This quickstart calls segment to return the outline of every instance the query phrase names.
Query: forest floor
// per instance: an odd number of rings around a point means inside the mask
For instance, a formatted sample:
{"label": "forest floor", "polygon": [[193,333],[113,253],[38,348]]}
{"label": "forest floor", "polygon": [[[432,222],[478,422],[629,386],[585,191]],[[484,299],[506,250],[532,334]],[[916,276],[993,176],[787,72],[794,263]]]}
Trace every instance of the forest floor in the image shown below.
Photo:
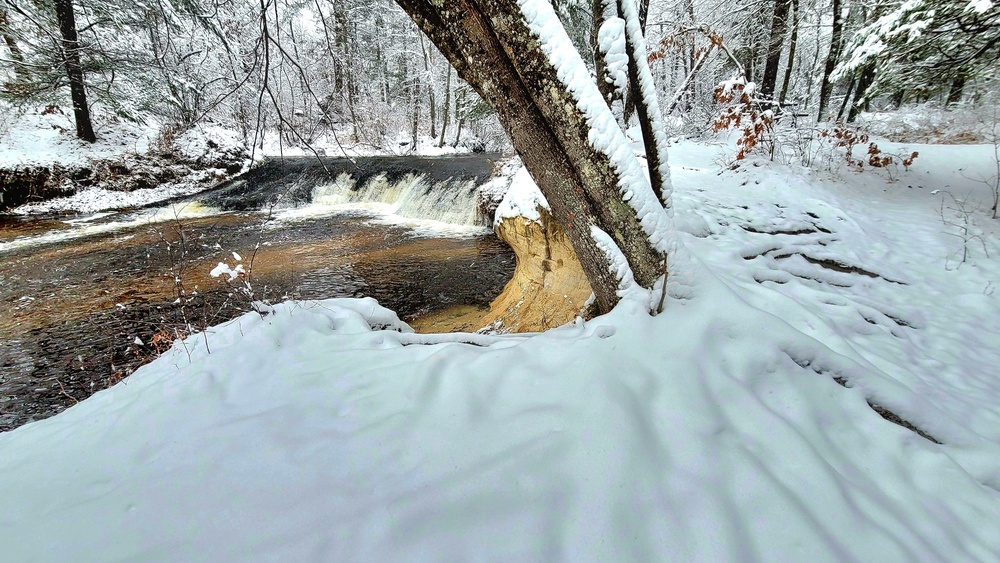
{"label": "forest floor", "polygon": [[285,302],[264,317],[254,312],[186,339],[127,380],[51,418],[0,435],[0,540],[11,559],[411,560],[415,559],[648,560],[994,560],[1000,553],[1000,388],[1000,222],[989,217],[992,145],[880,145],[884,151],[921,153],[910,169],[851,171],[836,163],[812,168],[757,159],[732,162],[732,145],[683,141],[670,150],[678,236],[665,312],[650,318],[645,304],[627,299],[609,314],[535,335],[417,334],[370,298]]}

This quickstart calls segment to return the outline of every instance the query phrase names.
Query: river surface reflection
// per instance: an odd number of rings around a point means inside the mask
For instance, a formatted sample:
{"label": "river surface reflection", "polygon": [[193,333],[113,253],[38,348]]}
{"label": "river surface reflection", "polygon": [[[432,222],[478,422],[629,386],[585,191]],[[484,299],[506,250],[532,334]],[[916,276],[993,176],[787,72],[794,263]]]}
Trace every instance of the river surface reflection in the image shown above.
{"label": "river surface reflection", "polygon": [[95,216],[92,220],[3,218],[0,226],[0,432],[51,415],[124,378],[180,334],[238,316],[248,309],[250,300],[209,272],[221,261],[236,267],[235,251],[249,272],[255,298],[276,302],[288,299],[370,296],[399,313],[404,320],[457,305],[484,307],[500,292],[514,270],[514,257],[509,248],[486,229],[466,227],[455,229],[433,223],[396,219],[355,208],[327,209],[323,213],[302,215],[260,212],[220,212],[171,208],[163,211]]}

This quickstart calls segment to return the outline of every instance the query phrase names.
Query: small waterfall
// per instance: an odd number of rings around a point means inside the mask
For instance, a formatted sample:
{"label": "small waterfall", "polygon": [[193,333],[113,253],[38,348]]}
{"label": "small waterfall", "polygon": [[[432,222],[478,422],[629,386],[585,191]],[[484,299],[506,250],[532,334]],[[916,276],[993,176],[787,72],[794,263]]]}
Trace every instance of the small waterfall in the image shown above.
{"label": "small waterfall", "polygon": [[372,203],[385,205],[388,212],[404,217],[418,219],[427,219],[462,225],[488,226],[488,219],[478,211],[475,180],[448,179],[441,181],[429,181],[425,175],[410,173],[391,178],[383,173],[369,178],[359,186],[352,176],[342,172],[334,181],[316,186],[312,192],[312,203],[330,205],[351,203],[358,204]]}
{"label": "small waterfall", "polygon": [[359,157],[354,159],[334,158],[319,159],[303,157],[270,160],[212,191],[194,197],[217,209],[241,211],[266,208],[274,201],[282,208],[307,208],[312,206],[353,205],[376,207],[381,211],[411,219],[426,219],[459,225],[488,227],[491,221],[478,209],[477,186],[484,184],[492,177],[496,155],[474,154],[443,157]]}

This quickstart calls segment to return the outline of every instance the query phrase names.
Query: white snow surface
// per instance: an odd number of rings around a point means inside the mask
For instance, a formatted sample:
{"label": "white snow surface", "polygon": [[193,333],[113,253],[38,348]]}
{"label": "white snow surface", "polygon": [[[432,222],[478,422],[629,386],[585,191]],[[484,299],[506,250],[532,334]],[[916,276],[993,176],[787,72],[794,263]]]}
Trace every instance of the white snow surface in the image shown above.
{"label": "white snow surface", "polygon": [[[72,117],[59,108],[47,113],[43,110],[19,112],[0,106],[0,110],[12,111],[0,125],[0,168],[11,169],[32,166],[93,166],[95,162],[116,160],[133,164],[130,158],[148,152],[159,136],[159,123],[152,122],[142,125],[98,118],[95,122],[98,139],[96,143],[88,143],[73,136],[75,128]],[[226,178],[226,174],[220,169],[191,170],[181,180],[166,182],[152,188],[128,191],[110,190],[100,186],[86,187],[70,195],[22,205],[10,211],[16,214],[43,214],[73,212],[86,214],[109,210],[144,206],[169,199],[199,192]],[[181,133],[171,142],[171,146],[190,160],[211,159],[222,151],[238,154],[242,142],[235,131],[215,125],[197,125]],[[146,168],[154,166],[151,162]]]}
{"label": "white snow surface", "polygon": [[510,182],[494,215],[494,226],[498,225],[506,218],[524,218],[525,220],[538,222],[541,218],[539,209],[550,210],[548,203],[526,168],[520,166],[513,174],[509,181]]}
{"label": "white snow surface", "polygon": [[978,14],[985,13],[993,7],[993,0],[970,0],[967,9],[968,10],[974,11]]}
{"label": "white snow surface", "polygon": [[[1000,293],[1000,262],[973,244],[965,264],[955,262],[962,245],[939,215],[943,191],[970,202],[985,201],[985,188],[957,172],[990,166],[988,146],[910,146],[922,155],[894,184],[875,174],[834,176],[755,160],[720,175],[716,148],[684,142],[671,148],[680,244],[671,258],[670,291],[663,314],[650,318],[644,303],[626,298],[612,313],[535,335],[418,335],[370,298],[282,303],[264,318],[256,312],[189,338],[123,382],[55,416],[0,435],[0,544],[8,561],[202,560],[206,561],[621,560],[738,561],[996,561],[1000,555]],[[1000,229],[981,205],[970,225],[1000,257]],[[882,404],[941,442],[940,446],[879,416],[866,401]]]}
{"label": "white snow surface", "polygon": [[89,160],[115,158],[126,152],[145,152],[157,134],[158,124],[138,125],[125,122],[108,122],[96,120],[94,126],[99,141],[91,144],[74,137],[75,127],[71,110],[57,109],[46,114],[44,109],[22,112],[0,104],[0,110],[4,115],[0,117],[0,168],[10,168],[57,163],[65,166],[74,165],[85,165]]}

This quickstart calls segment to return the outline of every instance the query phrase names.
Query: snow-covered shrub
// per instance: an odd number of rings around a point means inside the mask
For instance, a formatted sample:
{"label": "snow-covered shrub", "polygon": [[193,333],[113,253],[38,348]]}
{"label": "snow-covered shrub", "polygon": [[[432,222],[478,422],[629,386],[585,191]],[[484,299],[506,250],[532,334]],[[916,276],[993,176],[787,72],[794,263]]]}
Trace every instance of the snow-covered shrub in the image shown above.
{"label": "snow-covered shrub", "polygon": [[885,170],[891,181],[898,166],[908,168],[919,154],[916,150],[908,154],[886,152],[866,133],[848,125],[838,124],[818,128],[810,124],[798,124],[794,114],[776,114],[753,96],[755,85],[741,76],[719,84],[714,95],[723,108],[716,114],[712,127],[712,132],[737,131],[739,136],[736,141],[737,151],[734,158],[737,162],[755,154],[765,155],[770,159],[790,160],[796,157],[805,167],[820,164],[833,171],[840,164],[859,172],[869,168]]}
{"label": "snow-covered shrub", "polygon": [[[850,127],[842,125],[836,125],[829,128],[820,130],[818,135],[817,142],[820,146],[818,153],[824,155],[829,169],[833,169],[838,161],[842,158],[845,165],[849,168],[862,172],[866,167],[884,169],[892,180],[894,170],[902,165],[906,170],[919,155],[917,151],[906,154],[888,153],[879,148],[876,142],[872,141],[869,135]],[[864,149],[865,154],[861,155],[856,154],[855,149]]]}
{"label": "snow-covered shrub", "polygon": [[756,85],[752,82],[746,82],[742,75],[719,84],[715,92],[715,98],[722,105],[722,109],[716,114],[712,124],[712,131],[716,133],[734,129],[740,133],[736,143],[739,148],[735,156],[736,160],[742,160],[754,152],[766,154],[773,160],[775,156],[775,114],[769,109],[765,109],[753,96]]}

